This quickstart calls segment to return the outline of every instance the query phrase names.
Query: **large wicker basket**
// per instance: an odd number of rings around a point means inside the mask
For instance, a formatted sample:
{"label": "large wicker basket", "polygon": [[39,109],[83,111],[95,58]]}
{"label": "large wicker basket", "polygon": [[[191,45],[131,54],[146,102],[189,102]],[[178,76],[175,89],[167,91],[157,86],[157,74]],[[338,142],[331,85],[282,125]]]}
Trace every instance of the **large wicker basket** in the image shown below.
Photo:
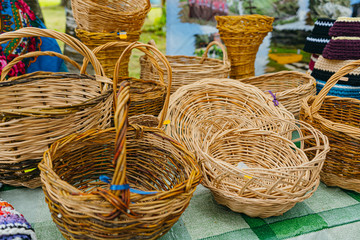
{"label": "large wicker basket", "polygon": [[140,31],[144,23],[147,14],[151,8],[150,0],[72,0],[71,3],[75,21],[80,29],[92,32],[119,32],[123,31],[128,32],[136,32]]}
{"label": "large wicker basket", "polygon": [[316,97],[309,97],[303,100],[301,107],[300,119],[308,122],[325,134],[329,139],[331,150],[326,159],[321,175],[321,180],[326,184],[330,186],[338,186],[342,188],[360,192],[360,127],[360,100],[351,98],[346,98],[331,96],[326,96],[330,90],[340,79],[354,70],[360,67],[360,61],[358,60],[348,64],[341,68],[327,81],[325,85]]}
{"label": "large wicker basket", "polygon": [[95,128],[105,128],[109,126],[111,118],[112,102],[111,92],[96,79],[103,78],[103,69],[93,53],[78,40],[65,34],[54,31],[35,28],[25,28],[12,32],[0,34],[0,44],[15,38],[38,36],[56,38],[69,45],[90,61],[94,67],[96,73],[96,77],[81,74],[36,72],[4,81],[5,76],[16,62],[26,57],[32,57],[45,54],[55,56],[59,56],[68,61],[65,56],[49,52],[32,52],[21,56],[15,59],[3,69],[0,84],[0,102],[1,106],[0,113],[0,182],[12,185],[34,188],[40,186],[39,170],[37,166],[48,146],[56,140],[74,132]]}
{"label": "large wicker basket", "polygon": [[[290,120],[265,118],[260,120],[264,125],[257,128],[246,129],[234,128],[218,131],[209,137],[207,131],[200,132],[192,131],[197,138],[199,134],[203,136],[203,142],[198,147],[197,151],[202,160],[201,164],[204,176],[202,184],[210,189],[216,201],[220,204],[227,206],[234,211],[244,213],[252,217],[259,217],[263,218],[280,215],[292,208],[295,204],[308,198],[314,193],[320,182],[320,171],[325,160],[326,154],[330,149],[327,137],[306,123],[295,120]],[[267,130],[269,127],[273,129],[281,129],[284,124],[284,130],[276,132]],[[305,141],[314,141],[314,146],[307,145]],[[307,157],[310,152],[312,157]]]}
{"label": "large wicker basket", "polygon": [[272,31],[272,23],[274,18],[255,14],[253,15],[231,16],[214,16],[217,22],[217,26],[222,40],[226,46],[231,64],[230,78],[237,79],[254,76],[255,74],[255,69],[254,65],[258,49],[263,40],[268,33],[268,32]]}
{"label": "large wicker basket", "polygon": [[127,116],[129,93],[129,85],[124,81],[120,87],[116,105],[115,118],[115,128],[104,130],[91,130],[81,134],[73,134],[56,142],[45,152],[43,161],[39,165],[46,199],[53,219],[63,236],[68,239],[155,239],[165,234],[178,219],[188,205],[197,185],[200,181],[201,176],[199,168],[190,153],[182,146],[163,133],[160,129],[136,125],[128,127]]}
{"label": "large wicker basket", "polygon": [[[113,78],[113,87],[116,87],[118,83],[125,80],[130,82],[130,96],[131,100],[130,103],[129,116],[140,115],[149,115],[158,116],[162,109],[164,109],[160,118],[159,123],[161,126],[168,108],[170,94],[170,89],[172,85],[172,73],[170,65],[166,58],[156,47],[146,44],[135,42],[131,44],[126,42],[110,42],[100,46],[93,50],[94,54],[109,48],[120,47],[124,49],[114,66]],[[134,48],[142,51],[149,58],[151,63],[157,71],[157,80],[146,80],[127,77],[119,76],[119,70],[126,56],[129,55]],[[164,71],[159,64],[160,62],[166,71],[167,83],[167,87],[164,82]],[[82,67],[82,72],[86,69],[88,61],[86,59]]]}
{"label": "large wicker basket", "polygon": [[203,137],[192,136],[194,129],[203,126],[205,130],[210,128],[204,120],[211,118],[214,122],[213,125],[221,125],[225,122],[233,121],[235,125],[247,126],[250,122],[247,117],[245,120],[242,115],[263,116],[285,118],[294,118],[292,114],[281,105],[275,106],[271,98],[266,95],[259,89],[251,85],[242,83],[236,80],[228,79],[204,79],[192,84],[181,87],[175,93],[171,95],[168,112],[165,119],[171,122],[164,126],[166,133],[183,143],[190,150],[195,152],[195,145],[203,141]]}
{"label": "large wicker basket", "polygon": [[298,117],[300,113],[300,107],[302,99],[308,96],[316,95],[316,80],[312,77],[310,75],[294,71],[281,71],[281,72],[266,74],[259,76],[249,78],[245,78],[240,80],[241,82],[253,85],[264,91],[268,94],[273,98],[274,104],[282,103],[286,109],[293,113],[295,117]]}
{"label": "large wicker basket", "polygon": [[[171,66],[173,74],[173,78],[172,82],[171,93],[173,93],[180,87],[197,81],[206,78],[227,78],[229,74],[230,70],[230,65],[225,47],[219,42],[214,41],[209,43],[202,57],[184,56],[166,56]],[[147,56],[143,56],[140,58],[141,68],[141,78],[147,80],[154,80],[159,78],[156,70]],[[216,45],[220,47],[223,53],[223,61],[216,59],[212,59],[207,57],[208,52],[212,46]],[[153,41],[150,44],[155,45]],[[164,65],[161,67],[165,69]]]}

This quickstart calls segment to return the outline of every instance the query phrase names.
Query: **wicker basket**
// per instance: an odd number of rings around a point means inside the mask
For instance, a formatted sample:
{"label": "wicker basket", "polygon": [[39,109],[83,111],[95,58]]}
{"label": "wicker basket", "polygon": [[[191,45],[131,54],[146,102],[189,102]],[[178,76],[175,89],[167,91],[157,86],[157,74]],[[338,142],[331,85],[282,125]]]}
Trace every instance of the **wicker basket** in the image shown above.
{"label": "wicker basket", "polygon": [[281,71],[281,72],[266,74],[259,76],[249,78],[241,79],[241,82],[253,85],[266,92],[273,97],[274,104],[282,103],[286,109],[293,113],[295,117],[299,117],[300,111],[300,107],[302,99],[308,96],[316,95],[316,80],[309,75],[294,71]]}
{"label": "wicker basket", "polygon": [[[119,41],[134,42],[139,40],[141,32],[140,31],[134,32],[127,32],[126,38],[121,39],[116,32],[109,33],[103,32],[90,32],[85,30],[77,29],[75,31],[78,38],[88,47],[93,50],[94,49],[109,42]],[[103,67],[105,71],[106,76],[111,77],[113,76],[114,68],[116,61],[117,63],[118,58],[125,49],[127,45],[122,46],[115,46],[107,48],[97,52],[96,55],[98,59]],[[130,59],[130,52],[126,55],[125,55],[120,67],[120,76],[128,76],[128,67]]]}
{"label": "wicker basket", "polygon": [[254,65],[257,52],[260,45],[265,37],[272,29],[272,23],[274,18],[255,14],[253,15],[231,16],[214,16],[217,22],[217,26],[222,40],[225,44],[227,49],[231,64],[230,78],[239,79],[254,76],[255,74],[255,69]]}
{"label": "wicker basket", "polygon": [[[165,56],[155,47],[150,45],[136,42],[130,44],[126,42],[111,42],[100,46],[93,50],[95,54],[103,50],[110,48],[119,47],[124,48],[124,50],[120,57],[114,66],[114,74],[113,87],[117,87],[117,83],[125,80],[130,82],[130,93],[131,99],[129,112],[129,116],[140,115],[144,114],[158,116],[162,109],[165,109],[159,119],[159,123],[161,126],[167,111],[170,95],[170,91],[172,80],[171,67]],[[158,81],[137,79],[129,77],[119,77],[118,73],[124,58],[131,53],[134,48],[141,50],[148,56],[158,73]],[[167,86],[165,86],[164,79],[164,73],[158,62],[160,62],[165,68],[166,72],[171,74],[167,74]],[[82,72],[86,69],[88,61],[86,59],[82,67]]]}
{"label": "wicker basket", "polygon": [[341,68],[330,78],[317,96],[304,99],[301,106],[300,119],[309,122],[316,128],[323,132],[329,139],[331,150],[328,155],[321,173],[321,180],[329,186],[338,186],[342,188],[360,192],[360,146],[360,100],[351,98],[346,98],[331,96],[326,96],[332,87],[345,75],[360,67],[360,61],[358,60],[348,64]]}
{"label": "wicker basket", "polygon": [[[216,133],[208,138],[205,131],[203,142],[197,150],[202,160],[201,164],[204,176],[202,184],[210,189],[216,201],[220,204],[227,206],[233,211],[244,213],[252,217],[259,217],[263,218],[281,215],[290,209],[297,203],[310,197],[317,188],[320,182],[320,172],[326,157],[326,153],[330,150],[327,137],[307,124],[296,120],[290,120],[265,118],[261,120],[265,125],[256,129],[248,129],[234,128]],[[283,124],[287,125],[285,131],[276,133],[268,130],[269,126],[280,129]],[[310,147],[304,142],[311,140],[316,144]],[[314,157],[308,158],[307,154],[311,152]],[[193,135],[199,136],[194,130]]]}
{"label": "wicker basket", "polygon": [[129,86],[123,81],[117,99],[115,119],[115,128],[104,130],[92,130],[80,135],[74,134],[56,142],[45,152],[43,161],[39,165],[46,199],[54,221],[63,235],[67,239],[155,239],[165,234],[178,219],[186,208],[201,178],[200,170],[190,153],[178,143],[166,135],[158,128],[152,128],[136,125],[127,127],[127,114],[129,95]]}
{"label": "wicker basket", "polygon": [[136,32],[140,31],[144,23],[147,14],[151,8],[150,0],[72,0],[71,3],[75,21],[80,29],[92,32],[119,32],[123,31],[128,32]]}
{"label": "wicker basket", "polygon": [[[220,43],[214,41],[209,43],[202,57],[182,56],[166,56],[172,68],[173,76],[171,91],[172,94],[180,87],[197,81],[206,78],[227,78],[229,74],[230,70],[230,65],[225,47]],[[151,80],[158,79],[157,72],[149,60],[145,55],[140,58],[141,68],[141,79]],[[219,46],[222,50],[223,54],[223,61],[217,59],[213,59],[207,58],[208,50],[215,45]],[[150,44],[155,45],[153,41]]]}
{"label": "wicker basket", "polygon": [[[241,118],[244,114],[256,116],[269,116],[281,118],[294,118],[292,114],[281,105],[275,106],[271,98],[267,96],[259,89],[251,85],[242,83],[236,80],[228,79],[204,79],[192,84],[181,87],[171,96],[167,115],[165,119],[171,122],[164,127],[167,133],[186,146],[190,150],[195,152],[195,146],[198,142],[202,142],[202,137],[197,138],[192,135],[193,130],[203,125],[203,120],[210,118],[214,120],[214,125],[223,124],[224,121],[234,120],[236,125],[242,124],[246,126],[251,122],[247,119]],[[206,124],[203,128],[207,128]]]}
{"label": "wicker basket", "polygon": [[[0,34],[0,44],[16,38],[39,36],[56,38],[69,45],[90,61],[94,67],[97,77],[81,74],[38,72],[24,75],[4,81],[6,75],[14,64],[24,58],[42,55],[63,56],[58,54],[49,52],[32,52],[16,58],[3,69],[0,84],[0,102],[1,106],[0,113],[0,182],[11,185],[34,188],[40,186],[39,170],[37,166],[41,159],[44,151],[56,140],[72,133],[97,127],[102,128],[108,127],[111,119],[112,101],[111,92],[97,80],[103,76],[103,69],[93,53],[78,40],[65,34],[54,31],[35,28],[25,28],[12,32]],[[63,59],[68,60],[64,55]]]}

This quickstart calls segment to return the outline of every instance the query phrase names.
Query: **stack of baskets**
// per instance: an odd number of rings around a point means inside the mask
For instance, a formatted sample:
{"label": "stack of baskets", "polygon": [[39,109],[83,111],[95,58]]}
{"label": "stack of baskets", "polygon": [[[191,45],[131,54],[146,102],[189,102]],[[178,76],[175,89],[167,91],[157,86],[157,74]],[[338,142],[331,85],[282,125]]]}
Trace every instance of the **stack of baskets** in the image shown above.
{"label": "stack of baskets", "polygon": [[[130,0],[124,1],[102,0],[72,0],[72,8],[75,20],[78,26],[76,30],[77,37],[91,49],[109,42],[116,41],[122,41],[133,42],[139,40],[142,28],[147,14],[151,8],[150,0]],[[99,53],[97,56],[105,70],[106,76],[112,76],[115,64],[125,47],[113,47]],[[128,76],[128,64],[130,56],[128,53],[122,62],[120,73],[121,76]]]}
{"label": "stack of baskets", "polygon": [[2,71],[0,86],[0,102],[1,106],[0,113],[0,182],[11,185],[34,188],[41,185],[38,166],[44,152],[54,141],[74,132],[83,131],[93,128],[108,128],[111,119],[112,101],[111,92],[106,85],[97,80],[104,79],[104,72],[94,53],[78,40],[66,34],[37,28],[24,28],[13,32],[4,33],[0,35],[0,44],[16,38],[37,36],[54,38],[63,41],[81,54],[92,63],[97,77],[80,74],[36,72],[4,81],[6,75],[14,64],[23,58],[43,55],[58,56],[80,68],[76,63],[65,56],[51,52],[33,52],[20,56],[7,65]]}
{"label": "stack of baskets", "polygon": [[272,29],[272,24],[275,18],[255,14],[253,15],[231,16],[215,16],[221,39],[226,45],[231,64],[231,70],[230,77],[234,79],[239,79],[254,76],[255,74],[255,69],[254,65],[257,52],[260,45],[265,37]]}
{"label": "stack of baskets", "polygon": [[[230,69],[230,65],[225,47],[221,43],[214,41],[209,43],[202,57],[184,56],[165,56],[170,63],[172,70],[173,76],[171,88],[171,94],[175,92],[179,88],[185,85],[190,84],[202,79],[211,77],[212,78],[225,78],[229,76]],[[157,71],[154,67],[150,60],[147,56],[143,56],[140,58],[141,68],[141,78],[147,80],[157,80],[159,79]],[[223,53],[223,61],[216,59],[212,59],[207,57],[208,53],[210,49],[213,45],[219,46]],[[155,45],[154,41],[151,41],[150,44]],[[165,67],[163,64],[162,66],[163,70]]]}

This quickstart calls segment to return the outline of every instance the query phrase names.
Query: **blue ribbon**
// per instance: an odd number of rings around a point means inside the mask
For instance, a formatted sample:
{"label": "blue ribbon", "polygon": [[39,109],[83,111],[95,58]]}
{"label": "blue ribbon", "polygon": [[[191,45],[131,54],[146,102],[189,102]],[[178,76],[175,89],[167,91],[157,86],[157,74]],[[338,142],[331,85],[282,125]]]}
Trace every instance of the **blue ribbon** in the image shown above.
{"label": "blue ribbon", "polygon": [[274,94],[273,95],[272,91],[268,91],[274,99],[273,102],[275,106],[278,106],[279,104],[278,100],[276,98],[276,93]]}
{"label": "blue ribbon", "polygon": [[[145,195],[155,194],[158,192],[151,192],[143,191],[131,188],[130,188],[129,184],[125,184],[121,185],[110,185],[110,190],[116,190],[114,191],[121,190],[125,190],[130,189],[130,192],[138,194]],[[110,180],[111,180],[108,176],[104,175],[100,175],[102,176],[99,176],[99,179],[104,182],[110,184]]]}

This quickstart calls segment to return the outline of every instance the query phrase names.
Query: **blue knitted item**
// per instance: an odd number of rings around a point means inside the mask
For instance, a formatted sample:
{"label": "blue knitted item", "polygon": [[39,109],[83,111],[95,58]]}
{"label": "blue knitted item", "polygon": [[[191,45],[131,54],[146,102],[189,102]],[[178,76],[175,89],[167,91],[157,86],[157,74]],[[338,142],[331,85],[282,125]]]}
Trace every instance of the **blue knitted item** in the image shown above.
{"label": "blue knitted item", "polygon": [[[330,96],[346,97],[351,98],[355,98],[360,100],[360,88],[359,86],[341,85],[336,84],[329,92],[327,95]],[[316,83],[317,95],[324,86],[326,82],[325,81],[317,80],[316,79]]]}

